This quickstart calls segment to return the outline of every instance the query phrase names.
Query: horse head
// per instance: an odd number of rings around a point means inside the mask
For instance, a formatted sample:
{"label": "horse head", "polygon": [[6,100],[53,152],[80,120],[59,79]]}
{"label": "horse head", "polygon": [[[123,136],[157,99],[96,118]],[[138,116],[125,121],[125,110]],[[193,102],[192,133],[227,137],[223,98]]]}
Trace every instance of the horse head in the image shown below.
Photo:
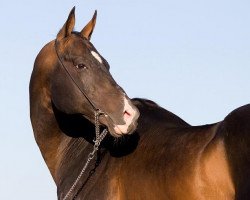
{"label": "horse head", "polygon": [[75,20],[75,9],[73,8],[69,15],[67,20],[57,35],[55,43],[56,60],[52,76],[51,85],[51,95],[52,101],[56,108],[65,113],[70,114],[80,114],[89,120],[94,123],[95,119],[94,115],[96,110],[100,110],[102,113],[99,118],[101,124],[107,127],[112,136],[118,137],[125,134],[130,134],[134,132],[137,126],[137,120],[139,116],[139,111],[132,103],[122,88],[118,85],[110,74],[108,62],[103,58],[90,41],[96,22],[97,11],[89,22],[80,32],[73,31]]}

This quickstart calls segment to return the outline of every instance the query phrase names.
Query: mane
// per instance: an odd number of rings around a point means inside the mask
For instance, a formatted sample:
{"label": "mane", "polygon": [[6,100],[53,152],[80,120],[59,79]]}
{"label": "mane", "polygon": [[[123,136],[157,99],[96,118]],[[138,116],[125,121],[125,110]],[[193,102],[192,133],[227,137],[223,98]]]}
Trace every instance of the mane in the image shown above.
{"label": "mane", "polygon": [[165,128],[173,128],[190,126],[189,124],[176,115],[160,106],[152,100],[139,98],[138,98],[131,99],[135,106],[137,106],[140,112],[141,116],[143,126],[147,126],[153,123],[158,124]]}
{"label": "mane", "polygon": [[134,98],[132,99],[135,103],[138,102],[141,104],[145,105],[145,106],[160,107],[158,104],[151,100],[144,98]]}

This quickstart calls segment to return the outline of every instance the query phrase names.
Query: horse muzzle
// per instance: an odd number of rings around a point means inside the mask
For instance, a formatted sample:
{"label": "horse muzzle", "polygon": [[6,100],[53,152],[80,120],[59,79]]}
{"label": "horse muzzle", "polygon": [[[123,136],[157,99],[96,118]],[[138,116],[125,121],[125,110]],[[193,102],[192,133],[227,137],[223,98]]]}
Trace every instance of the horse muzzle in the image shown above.
{"label": "horse muzzle", "polygon": [[115,121],[117,120],[112,119],[112,116],[110,115],[104,115],[104,118],[100,118],[100,122],[106,125],[111,135],[115,137],[120,137],[124,135],[128,135],[133,133],[136,129],[138,124],[138,122],[137,122],[140,115],[139,111],[138,111],[137,107],[135,107],[129,99],[125,97],[124,100],[124,107],[122,116],[122,120],[119,120],[123,122],[122,124],[116,124]]}

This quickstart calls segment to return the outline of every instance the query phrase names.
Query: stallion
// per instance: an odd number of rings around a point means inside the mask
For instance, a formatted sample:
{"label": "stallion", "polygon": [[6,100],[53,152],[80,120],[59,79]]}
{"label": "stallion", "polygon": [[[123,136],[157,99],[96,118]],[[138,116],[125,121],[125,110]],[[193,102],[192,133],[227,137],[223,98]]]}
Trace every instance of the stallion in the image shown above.
{"label": "stallion", "polygon": [[96,22],[96,13],[86,26],[79,32],[73,31],[75,20],[75,9],[73,8],[69,15],[67,20],[55,39],[44,46],[36,58],[30,82],[30,115],[35,138],[45,161],[57,187],[58,199],[113,200],[230,200],[234,199],[241,200],[250,199],[250,104],[246,105],[233,111],[222,121],[214,124],[201,126],[192,126],[174,114],[168,111],[149,100],[136,98],[131,100],[111,76],[108,62],[103,58],[90,41]]}

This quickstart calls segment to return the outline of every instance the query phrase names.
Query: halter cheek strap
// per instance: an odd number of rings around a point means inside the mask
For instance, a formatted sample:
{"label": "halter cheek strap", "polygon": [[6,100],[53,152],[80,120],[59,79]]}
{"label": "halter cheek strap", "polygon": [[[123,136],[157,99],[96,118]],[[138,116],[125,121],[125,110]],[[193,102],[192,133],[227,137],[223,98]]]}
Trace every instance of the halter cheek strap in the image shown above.
{"label": "halter cheek strap", "polygon": [[[95,153],[97,152],[102,141],[104,139],[108,132],[107,129],[104,129],[101,134],[100,132],[100,128],[99,117],[101,114],[105,114],[104,112],[97,108],[91,100],[86,94],[84,90],[80,87],[72,76],[69,71],[63,63],[61,57],[59,56],[58,49],[58,43],[56,39],[55,42],[55,48],[56,54],[58,58],[60,64],[73,82],[84,96],[88,101],[94,110],[95,116],[95,132],[96,136],[94,141],[93,139],[94,144],[92,152],[90,152],[84,165],[80,173],[68,191],[64,197],[63,200],[67,200],[71,195],[72,197],[73,190],[76,188],[77,184],[86,170],[90,162],[94,157]],[[78,193],[78,190],[73,198],[74,199],[75,199]]]}
{"label": "halter cheek strap", "polygon": [[104,114],[104,112],[100,110],[100,109],[96,107],[89,97],[87,95],[83,89],[79,86],[73,77],[70,73],[66,66],[63,63],[58,51],[58,42],[59,41],[55,40],[55,48],[56,54],[58,58],[60,64],[63,68],[69,77],[72,81],[77,87],[80,91],[85,97],[88,101],[94,110],[99,112],[99,114]]}

